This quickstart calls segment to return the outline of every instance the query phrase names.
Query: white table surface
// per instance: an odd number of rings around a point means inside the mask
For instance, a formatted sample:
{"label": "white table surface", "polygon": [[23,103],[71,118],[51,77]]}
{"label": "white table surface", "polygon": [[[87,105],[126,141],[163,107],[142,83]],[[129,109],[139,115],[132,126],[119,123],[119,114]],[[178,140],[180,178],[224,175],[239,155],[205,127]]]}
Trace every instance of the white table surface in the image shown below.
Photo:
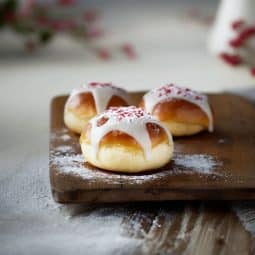
{"label": "white table surface", "polygon": [[[251,77],[247,70],[228,67],[208,52],[206,42],[209,30],[208,26],[186,19],[186,13],[192,4],[184,5],[170,4],[163,1],[157,5],[152,2],[136,4],[130,0],[129,4],[103,5],[105,26],[110,33],[97,45],[106,45],[114,50],[114,59],[105,62],[97,58],[83,45],[68,38],[58,37],[47,47],[31,55],[22,51],[19,40],[8,32],[0,34],[0,80],[1,84],[0,103],[0,123],[1,128],[0,145],[0,254],[110,254],[114,253],[131,254],[139,249],[139,241],[122,234],[121,224],[122,206],[97,206],[93,207],[57,205],[52,199],[50,191],[48,169],[49,113],[50,99],[56,95],[67,93],[73,88],[87,81],[111,81],[130,90],[140,90],[149,89],[167,82],[172,82],[204,91],[217,92],[227,90],[240,91],[254,97],[255,79]],[[140,56],[134,60],[127,60],[116,48],[123,42],[132,42]],[[207,5],[201,1],[194,6],[212,13],[217,5]]]}

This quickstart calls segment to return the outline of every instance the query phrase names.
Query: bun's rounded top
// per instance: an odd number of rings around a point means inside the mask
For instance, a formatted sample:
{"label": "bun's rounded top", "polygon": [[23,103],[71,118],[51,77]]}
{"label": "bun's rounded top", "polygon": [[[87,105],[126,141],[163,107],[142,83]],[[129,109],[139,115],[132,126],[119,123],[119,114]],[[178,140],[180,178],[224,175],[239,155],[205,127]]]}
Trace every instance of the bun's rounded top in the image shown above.
{"label": "bun's rounded top", "polygon": [[91,125],[91,130],[89,140],[93,147],[95,157],[97,153],[101,139],[107,134],[113,131],[119,131],[128,134],[136,140],[143,150],[146,158],[150,157],[150,153],[152,148],[152,144],[147,128],[147,124],[156,124],[156,126],[163,129],[167,135],[169,144],[172,144],[172,137],[168,130],[163,126],[159,122],[156,118],[149,114],[145,112],[142,108],[138,108],[134,106],[127,107],[113,107],[107,110],[93,118],[89,121],[89,125]]}
{"label": "bun's rounded top", "polygon": [[126,102],[126,105],[130,105],[131,102],[130,97],[127,91],[126,90],[119,87],[115,86],[111,83],[107,82],[106,83],[98,82],[91,82],[89,83],[82,86],[83,87],[73,89],[71,93],[67,102],[67,104],[77,96],[84,93],[91,93],[93,96],[95,103],[97,113],[101,113],[102,112],[107,108],[108,104],[114,95],[115,96],[120,98]]}
{"label": "bun's rounded top", "polygon": [[165,102],[169,101],[173,99],[180,99],[185,100],[196,105],[204,112],[205,112],[208,117],[209,123],[209,131],[213,131],[213,121],[211,109],[208,102],[208,97],[205,95],[198,92],[185,87],[178,86],[171,83],[152,90],[147,93],[143,96],[144,106],[146,111],[150,113],[152,113],[154,109],[154,108],[158,103]]}

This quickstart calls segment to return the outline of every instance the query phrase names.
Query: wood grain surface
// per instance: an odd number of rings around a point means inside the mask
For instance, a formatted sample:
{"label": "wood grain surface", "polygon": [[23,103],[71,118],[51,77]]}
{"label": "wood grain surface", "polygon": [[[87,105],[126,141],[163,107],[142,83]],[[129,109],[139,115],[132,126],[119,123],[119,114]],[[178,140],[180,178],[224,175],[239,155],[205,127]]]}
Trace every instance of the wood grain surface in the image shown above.
{"label": "wood grain surface", "polygon": [[[233,210],[233,203],[229,201],[209,201],[205,202],[197,201],[174,201],[154,202],[150,201],[137,203],[91,204],[65,205],[69,210],[73,217],[81,217],[85,215],[97,215],[97,217],[116,217],[120,218],[121,236],[134,241],[133,246],[130,247],[130,252],[124,252],[123,247],[120,243],[120,247],[116,250],[116,254],[121,254],[152,255],[159,254],[182,255],[251,255],[255,254],[255,240],[253,235],[245,229]],[[247,210],[251,217],[247,218],[254,224],[254,210]],[[238,205],[242,206],[241,202],[235,202],[234,205]],[[254,203],[250,203],[249,208],[254,207]]]}
{"label": "wood grain surface", "polygon": [[[241,97],[229,94],[208,95],[215,114],[215,132],[211,134],[206,132],[191,137],[175,139],[175,157],[168,165],[161,169],[144,174],[129,175],[104,172],[81,161],[78,137],[66,129],[63,122],[63,110],[66,96],[57,97],[53,99],[51,107],[51,129],[50,152],[50,176],[53,195],[56,201],[66,203],[95,202],[116,202],[158,200],[195,200],[200,199],[204,200],[211,199],[223,200],[228,199],[255,199],[255,128],[255,109],[253,105]],[[199,161],[201,157],[204,163],[210,164],[214,171],[207,172],[202,169],[196,172],[188,165],[179,165],[179,159],[196,155]],[[142,93],[132,93],[135,102],[140,100]]]}
{"label": "wood grain surface", "polygon": [[123,219],[124,228],[127,234],[141,240],[141,249],[144,254],[170,254],[201,255],[212,255],[255,254],[255,245],[254,238],[243,228],[236,215],[232,212],[230,207],[225,203],[220,202],[198,203],[165,202],[163,203],[149,203],[134,207],[129,212]]}

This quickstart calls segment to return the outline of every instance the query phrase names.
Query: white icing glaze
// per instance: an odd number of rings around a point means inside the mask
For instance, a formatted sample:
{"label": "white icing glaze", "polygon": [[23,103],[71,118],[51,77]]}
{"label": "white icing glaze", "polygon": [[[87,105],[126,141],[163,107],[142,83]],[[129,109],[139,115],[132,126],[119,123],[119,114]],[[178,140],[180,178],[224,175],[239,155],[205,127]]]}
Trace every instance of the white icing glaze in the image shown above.
{"label": "white icing glaze", "polygon": [[123,99],[128,104],[130,104],[130,98],[128,94],[124,89],[114,86],[110,83],[109,83],[90,82],[92,83],[87,84],[80,88],[76,89],[73,90],[70,95],[66,105],[68,105],[68,103],[75,95],[88,92],[92,93],[94,99],[97,112],[98,113],[100,113],[107,109],[106,108],[110,100],[114,95],[119,97]]}
{"label": "white icing glaze", "polygon": [[[147,123],[154,123],[164,129],[168,137],[169,145],[173,143],[171,134],[165,127],[160,124],[156,118],[151,115],[147,114],[143,109],[132,106],[127,107],[113,107],[99,115],[91,119],[89,122],[91,125],[90,141],[96,158],[101,139],[108,133],[112,131],[120,131],[125,133],[129,135],[135,139],[143,149],[145,157],[146,158],[150,157],[151,147],[151,140],[148,133],[146,126]],[[96,125],[101,118],[105,118],[109,120],[101,126]]]}
{"label": "white icing glaze", "polygon": [[211,132],[213,131],[213,119],[211,109],[209,105],[207,96],[187,88],[181,87],[172,84],[168,84],[155,89],[154,89],[150,91],[143,96],[145,110],[149,113],[152,113],[154,108],[158,103],[172,100],[173,99],[182,99],[190,102],[196,105],[204,112],[205,112],[208,118],[209,122],[208,130]]}

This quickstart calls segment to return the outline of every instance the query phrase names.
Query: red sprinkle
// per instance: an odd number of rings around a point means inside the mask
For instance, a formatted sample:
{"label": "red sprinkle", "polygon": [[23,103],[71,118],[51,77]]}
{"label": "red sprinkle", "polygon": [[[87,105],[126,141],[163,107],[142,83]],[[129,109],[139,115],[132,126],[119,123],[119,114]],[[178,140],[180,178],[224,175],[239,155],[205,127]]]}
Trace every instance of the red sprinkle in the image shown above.
{"label": "red sprinkle", "polygon": [[227,53],[221,53],[220,56],[220,58],[226,62],[227,63],[233,66],[237,66],[241,64],[242,60],[240,57],[241,56],[236,55],[232,55]]}
{"label": "red sprinkle", "polygon": [[108,82],[103,83],[101,82],[90,82],[88,85],[88,87],[97,88],[110,88],[116,91],[122,92],[126,92],[126,90],[122,88],[112,85],[112,83]]}
{"label": "red sprinkle", "polygon": [[201,96],[197,96],[196,95],[195,100],[201,100],[203,98]]}
{"label": "red sprinkle", "polygon": [[173,84],[167,84],[155,90],[156,95],[159,97],[164,97],[164,95],[167,99],[168,95],[171,99],[171,96],[179,95],[184,98],[189,98],[195,100],[203,100],[203,95],[191,89],[183,87],[180,87]]}
{"label": "red sprinkle", "polygon": [[159,92],[159,94],[158,94],[160,97],[167,94],[170,94],[172,91],[173,84],[168,84],[168,85],[160,87],[158,90]]}
{"label": "red sprinkle", "polygon": [[93,82],[89,83],[89,86],[94,87],[113,87],[111,83],[106,83],[96,82]]}
{"label": "red sprinkle", "polygon": [[121,121],[122,119],[129,118],[141,118],[145,116],[146,115],[145,111],[141,108],[138,108],[134,106],[131,106],[127,107],[112,107],[107,111],[105,113],[109,112],[110,113],[117,117],[117,119]]}

